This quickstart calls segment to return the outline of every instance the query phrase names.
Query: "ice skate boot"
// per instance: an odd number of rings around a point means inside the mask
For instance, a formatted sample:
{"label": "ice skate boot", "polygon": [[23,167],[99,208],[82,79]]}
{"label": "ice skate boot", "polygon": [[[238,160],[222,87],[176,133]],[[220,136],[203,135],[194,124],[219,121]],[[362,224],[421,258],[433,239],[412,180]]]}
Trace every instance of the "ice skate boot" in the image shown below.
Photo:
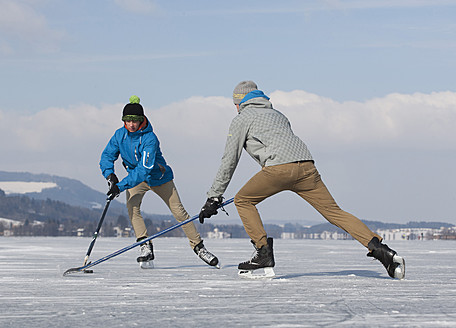
{"label": "ice skate boot", "polygon": [[197,245],[195,246],[193,250],[198,256],[200,258],[206,263],[211,266],[213,266],[219,269],[220,269],[219,261],[217,257],[208,251],[205,247],[203,243],[203,241],[202,241]]}
{"label": "ice skate boot", "polygon": [[137,259],[137,261],[142,269],[151,269],[154,267],[153,262],[154,259],[153,246],[150,240],[140,246],[140,255]]}
{"label": "ice skate boot", "polygon": [[381,262],[386,269],[390,277],[398,279],[403,279],[405,276],[405,261],[402,257],[398,256],[396,252],[388,247],[387,245],[381,243],[377,237],[375,237],[369,242],[368,247],[370,251],[366,256],[373,257]]}
{"label": "ice skate boot", "polygon": [[[267,238],[267,244],[258,249],[254,244],[255,251],[252,257],[249,261],[243,262],[238,265],[239,272],[238,273],[239,276],[245,278],[254,279],[271,278],[275,276],[275,273],[273,269],[275,265],[273,250],[273,238]],[[254,271],[263,268],[264,272],[263,274],[254,273]]]}

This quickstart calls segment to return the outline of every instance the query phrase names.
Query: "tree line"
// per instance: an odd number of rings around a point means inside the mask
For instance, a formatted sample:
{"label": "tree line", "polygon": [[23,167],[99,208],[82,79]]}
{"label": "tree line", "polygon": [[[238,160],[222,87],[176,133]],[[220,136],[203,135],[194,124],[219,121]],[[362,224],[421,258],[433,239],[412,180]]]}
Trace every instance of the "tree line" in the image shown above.
{"label": "tree line", "polygon": [[[0,223],[0,235],[3,235],[5,230],[9,230],[14,236],[83,236],[90,237],[96,229],[103,209],[92,209],[74,206],[62,202],[49,199],[43,200],[34,199],[23,195],[6,195],[4,191],[0,189],[0,218],[10,219],[20,221],[20,225],[4,225]],[[320,233],[324,231],[343,233],[341,229],[328,223],[323,223],[309,227],[298,224],[287,223],[283,225],[265,224],[266,231],[271,237],[280,238],[284,232],[292,233],[298,238],[302,238],[305,234],[314,233]],[[120,230],[125,235],[131,227],[126,211],[122,212],[110,208],[106,215],[100,235],[108,237],[118,236]],[[196,222],[197,229],[203,237],[216,228],[232,238],[249,238],[241,224],[211,224],[216,222],[216,218],[202,225]],[[410,222],[406,224],[383,223],[376,221],[365,221],[371,230],[382,229],[392,229],[412,227],[431,228],[439,228],[443,227],[450,228],[449,232],[454,231],[454,225],[440,222]],[[151,235],[168,228],[177,223],[172,215],[148,215],[143,213],[145,222],[149,235]],[[165,236],[172,237],[184,237],[183,229],[179,228],[168,232]]]}

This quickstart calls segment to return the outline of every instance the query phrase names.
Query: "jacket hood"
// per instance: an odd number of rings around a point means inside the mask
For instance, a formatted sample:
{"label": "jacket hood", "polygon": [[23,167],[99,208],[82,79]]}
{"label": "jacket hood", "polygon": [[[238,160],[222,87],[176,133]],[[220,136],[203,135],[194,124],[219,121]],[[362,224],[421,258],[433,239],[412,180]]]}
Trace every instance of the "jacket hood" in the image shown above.
{"label": "jacket hood", "polygon": [[252,106],[259,108],[273,108],[272,103],[270,102],[268,97],[264,97],[260,96],[259,97],[255,97],[248,100],[244,102],[239,105],[239,113],[247,107]]}

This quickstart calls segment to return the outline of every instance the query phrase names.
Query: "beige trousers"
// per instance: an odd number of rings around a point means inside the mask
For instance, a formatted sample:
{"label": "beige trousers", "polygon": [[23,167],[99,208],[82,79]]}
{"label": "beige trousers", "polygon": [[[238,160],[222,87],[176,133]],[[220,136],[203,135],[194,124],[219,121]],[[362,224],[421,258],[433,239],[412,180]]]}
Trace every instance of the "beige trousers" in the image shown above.
{"label": "beige trousers", "polygon": [[[150,187],[146,182],[143,182],[133,188],[126,190],[126,196],[128,213],[137,239],[140,238],[147,237],[147,231],[140,209],[143,197],[147,191],[151,190],[157,194],[166,204],[177,221],[181,222],[186,220],[190,217],[182,204],[176,188],[172,180],[159,186]],[[182,226],[183,230],[190,242],[190,246],[193,248],[202,241],[200,236],[193,222],[190,222]]]}
{"label": "beige trousers", "polygon": [[255,205],[267,198],[275,194],[286,190],[293,191],[305,200],[319,212],[326,220],[344,230],[366,247],[372,238],[376,237],[382,240],[380,236],[371,231],[363,222],[351,214],[344,211],[339,207],[322,181],[320,176],[312,161],[305,161],[301,162],[291,163],[274,166],[264,167],[245,184],[235,196],[234,201],[238,212],[247,233],[258,248],[266,245],[267,235],[257,209]]}

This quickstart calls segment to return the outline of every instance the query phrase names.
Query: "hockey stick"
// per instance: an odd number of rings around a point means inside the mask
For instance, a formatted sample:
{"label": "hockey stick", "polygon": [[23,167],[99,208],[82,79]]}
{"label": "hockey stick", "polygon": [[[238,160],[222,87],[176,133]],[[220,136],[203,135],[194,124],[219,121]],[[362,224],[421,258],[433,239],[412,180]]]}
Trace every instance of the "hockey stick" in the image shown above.
{"label": "hockey stick", "polygon": [[94,246],[103,222],[109,206],[112,199],[109,197],[107,200],[103,211],[97,227],[96,230],[93,235],[92,240],[90,244],[85,257],[84,260],[83,266],[85,266],[87,263],[90,255]]}
{"label": "hockey stick", "polygon": [[[119,250],[106,256],[99,259],[93,262],[91,262],[80,267],[72,268],[67,270],[62,274],[65,276],[69,274],[81,272],[89,268],[108,260],[125,252],[140,245],[145,243],[166,233],[179,227],[195,220],[199,217],[199,214],[184,221],[178,223],[149,237],[141,240]],[[222,208],[227,205],[233,202],[235,198],[231,198],[220,205],[219,208]]]}

